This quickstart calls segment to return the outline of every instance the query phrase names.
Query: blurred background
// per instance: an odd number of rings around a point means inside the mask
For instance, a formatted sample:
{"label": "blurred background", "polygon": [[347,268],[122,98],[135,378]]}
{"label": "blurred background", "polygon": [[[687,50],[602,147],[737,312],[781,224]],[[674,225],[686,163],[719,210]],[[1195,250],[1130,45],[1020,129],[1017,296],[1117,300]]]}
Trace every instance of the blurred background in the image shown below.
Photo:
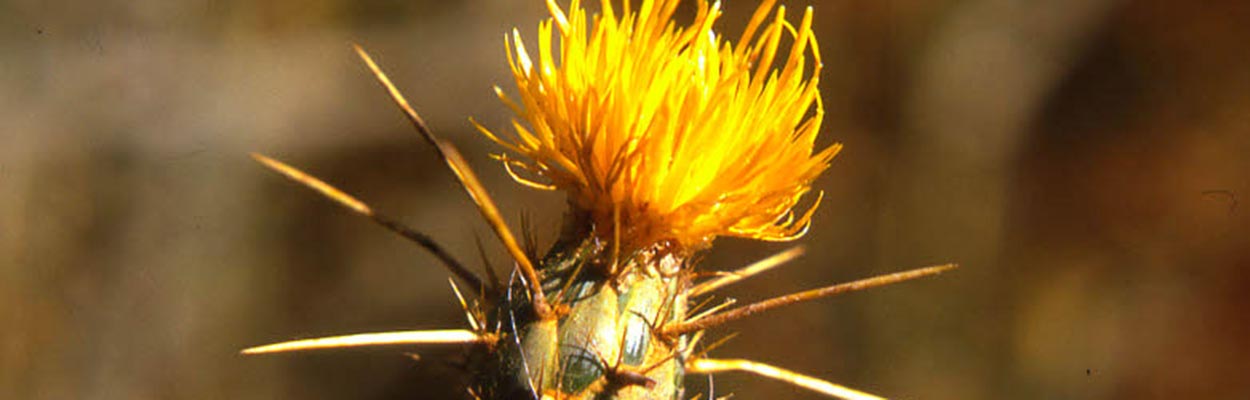
{"label": "blurred background", "polygon": [[[239,357],[239,348],[290,338],[383,330],[463,327],[464,321],[437,260],[415,246],[260,168],[247,155],[259,151],[297,165],[435,237],[470,265],[478,265],[477,236],[496,266],[507,261],[466,197],[350,51],[352,41],[369,49],[437,132],[460,147],[498,199],[515,228],[526,214],[541,245],[554,239],[564,199],[514,185],[488,155],[501,150],[471,131],[468,116],[501,130],[509,119],[490,86],[509,87],[502,35],[516,25],[531,42],[545,9],[541,1],[315,0],[310,1],[148,0],[77,2],[0,0],[0,399],[458,398],[457,349],[420,349],[420,362],[394,348],[261,357]],[[824,61],[825,139],[847,147],[816,185],[827,193],[805,244],[807,257],[723,292],[744,301],[940,262],[961,263],[954,273],[770,312],[716,331],[741,335],[713,354],[768,362],[889,397],[928,399],[1245,399],[1250,388],[1250,295],[1250,50],[1250,1],[982,0],[813,1]],[[745,398],[817,398],[787,385],[738,374],[690,378],[691,390]],[[701,267],[731,270],[788,246],[722,238]],[[721,30],[735,35],[755,7],[749,2],[727,3]],[[809,2],[787,0],[793,11]]]}

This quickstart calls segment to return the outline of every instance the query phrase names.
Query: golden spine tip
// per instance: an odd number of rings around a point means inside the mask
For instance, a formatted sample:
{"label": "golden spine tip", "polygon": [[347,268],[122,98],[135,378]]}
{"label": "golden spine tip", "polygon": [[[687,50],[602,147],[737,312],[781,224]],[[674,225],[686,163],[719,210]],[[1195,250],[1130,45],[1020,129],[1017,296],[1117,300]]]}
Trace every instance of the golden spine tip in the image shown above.
{"label": "golden spine tip", "polygon": [[801,256],[806,252],[804,246],[796,246],[786,250],[772,255],[766,258],[740,269],[698,284],[693,287],[688,294],[689,297],[699,296],[766,271],[789,262]]}
{"label": "golden spine tip", "polygon": [[878,276],[775,297],[702,318],[698,320],[691,320],[667,326],[660,330],[663,335],[672,336],[690,333],[716,326],[775,308],[814,300],[839,294],[872,288],[939,274],[957,268],[957,264],[949,263]]}
{"label": "golden spine tip", "polygon": [[294,181],[310,188],[341,205],[357,213],[368,216],[373,216],[373,211],[363,202],[320,180],[289,165],[258,153],[251,153],[252,158],[268,168]]}
{"label": "golden spine tip", "polygon": [[480,292],[482,288],[481,279],[463,266],[428,236],[401,224],[397,221],[375,212],[363,202],[324,182],[289,165],[257,153],[251,153],[252,157],[265,166],[294,181],[314,190],[338,204],[356,213],[372,219],[376,223],[404,237],[417,243],[428,250],[441,260],[446,267],[458,277],[470,284],[472,289]]}
{"label": "golden spine tip", "polygon": [[378,81],[385,89],[423,139],[433,146],[438,154],[453,172],[457,179],[477,206],[479,211],[513,258],[529,282],[535,312],[544,319],[556,317],[543,294],[538,276],[532,261],[524,253],[499,212],[497,207],[489,194],[460,154],[454,146],[435,137],[424,121],[409,104],[402,94],[363,48],[353,43],[353,48]]}
{"label": "golden spine tip", "polygon": [[687,362],[687,369],[689,373],[704,374],[709,374],[732,371],[749,373],[787,383],[835,398],[846,400],[883,400],[885,398],[813,377],[771,365],[754,361],[742,359],[716,359],[698,358]]}
{"label": "golden spine tip", "polygon": [[452,329],[445,330],[402,331],[358,334],[297,340],[270,344],[253,347],[241,350],[239,354],[250,355],[280,353],[312,350],[401,345],[428,344],[463,344],[488,343],[494,340],[490,335],[480,334],[470,330]]}

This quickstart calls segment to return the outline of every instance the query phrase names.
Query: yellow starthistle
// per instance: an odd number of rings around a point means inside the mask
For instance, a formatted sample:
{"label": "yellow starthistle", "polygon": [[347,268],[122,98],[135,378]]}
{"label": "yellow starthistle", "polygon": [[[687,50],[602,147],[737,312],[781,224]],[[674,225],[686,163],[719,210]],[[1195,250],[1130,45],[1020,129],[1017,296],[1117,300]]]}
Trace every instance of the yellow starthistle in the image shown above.
{"label": "yellow starthistle", "polygon": [[[247,354],[365,346],[460,344],[469,347],[473,384],[467,389],[473,398],[620,399],[684,398],[683,376],[738,371],[767,377],[840,399],[871,400],[881,398],[786,369],[749,360],[708,358],[705,352],[721,343],[701,344],[707,329],[779,307],[941,273],[954,265],[933,266],[792,293],[729,309],[731,302],[704,308],[703,295],[796,258],[802,248],[788,250],[736,271],[707,278],[690,272],[692,252],[706,248],[715,237],[724,235],[776,241],[796,239],[806,231],[819,198],[803,212],[794,210],[841,147],[837,143],[817,150],[815,143],[823,115],[817,81],[821,67],[809,7],[797,28],[785,20],[785,8],[774,9],[772,0],[761,3],[735,45],[711,29],[720,14],[719,5],[697,0],[697,15],[686,27],[672,21],[681,0],[644,0],[636,11],[625,1],[619,17],[610,0],[603,0],[599,14],[591,16],[574,0],[566,12],[550,0],[546,1],[553,17],[540,24],[537,63],[531,58],[515,29],[508,43],[509,62],[518,87],[518,101],[500,93],[500,98],[515,111],[514,133],[501,137],[478,125],[481,131],[517,156],[499,155],[514,178],[522,184],[566,192],[574,209],[570,226],[540,260],[523,250],[488,193],[453,146],[437,138],[368,54],[358,47],[357,52],[421,136],[435,148],[511,256],[522,279],[501,281],[488,265],[485,280],[461,264],[430,237],[405,226],[330,185],[274,159],[255,154],[257,161],[428,249],[479,297],[470,303],[452,283],[470,328],[368,333],[291,341],[245,349]],[[521,169],[547,181],[542,184],[518,173]]]}
{"label": "yellow starthistle", "polygon": [[[512,135],[498,135],[478,125],[482,132],[520,157],[499,156],[514,179],[529,186],[567,191],[571,206],[589,216],[596,235],[609,238],[614,232],[626,247],[669,241],[691,250],[703,249],[718,235],[777,241],[791,240],[804,235],[819,200],[800,214],[795,207],[841,147],[837,143],[816,151],[815,144],[824,114],[818,87],[821,64],[809,7],[797,28],[786,20],[784,6],[773,12],[773,0],[761,3],[735,45],[712,28],[721,13],[720,4],[697,0],[697,16],[685,27],[672,20],[680,0],[644,0],[636,11],[625,0],[620,15],[609,0],[602,0],[599,13],[591,15],[575,0],[566,11],[551,0],[546,1],[552,17],[540,23],[536,63],[515,29],[508,41],[508,57],[519,95],[515,100],[496,87],[497,95],[515,112]],[[543,184],[517,173],[519,169],[542,178]]]}

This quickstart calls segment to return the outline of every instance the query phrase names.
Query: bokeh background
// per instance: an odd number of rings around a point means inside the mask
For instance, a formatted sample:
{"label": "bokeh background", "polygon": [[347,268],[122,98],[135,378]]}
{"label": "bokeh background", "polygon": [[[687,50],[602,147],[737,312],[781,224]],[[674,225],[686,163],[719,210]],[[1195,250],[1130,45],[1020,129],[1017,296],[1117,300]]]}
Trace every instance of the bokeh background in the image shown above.
{"label": "bokeh background", "polygon": [[[370,331],[464,326],[443,270],[423,251],[257,166],[246,155],[261,151],[305,168],[442,241],[454,254],[476,266],[480,236],[488,259],[501,266],[505,255],[431,150],[419,141],[349,49],[357,41],[371,50],[437,131],[463,149],[516,227],[525,214],[541,244],[554,238],[563,202],[559,195],[520,188],[487,156],[499,150],[471,131],[467,116],[502,129],[509,119],[490,86],[508,86],[502,38],[515,25],[530,39],[545,11],[541,1],[367,1],[109,0],[92,2],[0,0],[0,399],[458,398],[456,349],[419,349],[420,362],[392,349],[261,357],[236,356],[241,347],[296,337]],[[826,139],[848,147],[816,185],[828,194],[804,243],[807,257],[724,292],[743,301],[950,260],[963,266],[954,273],[775,311],[716,331],[741,335],[713,354],[766,361],[890,397],[925,399],[1244,399],[1250,391],[1250,227],[1250,2],[1136,0],[844,0],[814,2],[825,68]],[[745,398],[816,398],[789,386],[739,374],[690,378],[692,389]],[[731,269],[783,249],[785,245],[721,239],[702,267]],[[754,7],[747,1],[728,3],[721,30],[735,34]]]}

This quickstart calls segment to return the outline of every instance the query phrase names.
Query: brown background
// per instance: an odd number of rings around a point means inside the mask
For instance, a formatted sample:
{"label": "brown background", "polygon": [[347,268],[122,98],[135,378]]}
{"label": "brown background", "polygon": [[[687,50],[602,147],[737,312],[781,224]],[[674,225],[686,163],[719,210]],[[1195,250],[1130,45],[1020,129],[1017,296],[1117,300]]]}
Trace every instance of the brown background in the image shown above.
{"label": "brown background", "polygon": [[[470,131],[467,116],[502,129],[508,118],[491,93],[491,84],[509,87],[501,37],[515,25],[530,39],[544,11],[541,1],[136,1],[60,2],[0,1],[0,399],[427,398],[455,392],[454,350],[423,350],[417,363],[390,349],[247,358],[234,354],[241,347],[294,337],[379,330],[464,326],[442,271],[428,254],[259,168],[246,154],[258,150],[299,165],[442,240],[457,256],[476,265],[475,235],[483,237],[494,263],[506,260],[463,194],[351,54],[348,42],[360,41],[375,54],[438,132],[461,147],[516,226],[526,212],[542,244],[553,238],[563,199],[513,185],[487,156],[499,149]],[[1240,399],[1249,391],[1250,350],[1246,287],[1250,285],[1250,3],[1242,1],[981,0],[875,1],[818,1],[816,24],[823,52],[827,137],[848,147],[816,185],[828,194],[807,237],[808,257],[724,292],[743,301],[932,263],[956,261],[964,267],[955,273],[785,309],[734,324],[739,337],[714,353],[770,362],[891,397],[931,399]],[[739,374],[716,376],[715,392],[744,398],[815,398],[790,387]],[[703,268],[735,268],[786,246],[722,239]],[[753,6],[733,1],[720,27],[733,34]],[[706,379],[692,377],[692,389],[706,390]]]}

